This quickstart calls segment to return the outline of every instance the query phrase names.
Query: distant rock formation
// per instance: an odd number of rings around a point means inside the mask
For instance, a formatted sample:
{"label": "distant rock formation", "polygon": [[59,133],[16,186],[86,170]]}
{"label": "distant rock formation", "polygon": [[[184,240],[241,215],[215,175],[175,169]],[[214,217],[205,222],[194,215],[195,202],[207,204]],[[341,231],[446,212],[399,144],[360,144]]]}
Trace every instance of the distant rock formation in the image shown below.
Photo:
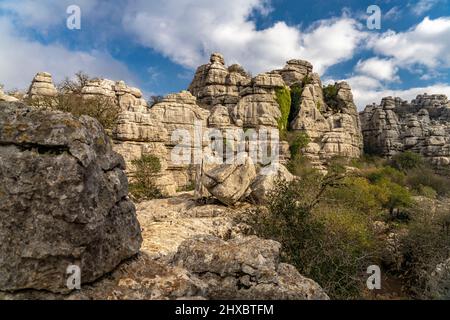
{"label": "distant rock formation", "polygon": [[450,165],[450,103],[445,95],[425,95],[419,95],[409,103],[398,98],[389,97],[383,98],[380,105],[370,105],[360,114],[366,152],[376,154],[385,157],[391,157],[399,152],[412,151],[421,154],[432,163],[436,165]]}
{"label": "distant rock formation", "polygon": [[36,74],[33,80],[27,93],[27,99],[39,99],[51,97],[55,97],[57,95],[57,91],[53,82],[52,75],[46,72],[40,72]]}
{"label": "distant rock formation", "polygon": [[4,93],[3,89],[0,86],[0,102],[14,102],[18,101],[18,99],[14,97],[8,95]]}
{"label": "distant rock formation", "polygon": [[0,290],[9,291],[32,289],[60,292],[70,291],[66,284],[68,276],[66,270],[71,264],[80,267],[82,283],[89,283],[111,271],[122,261],[138,253],[142,241],[139,223],[136,217],[134,204],[128,199],[128,187],[123,158],[113,150],[110,140],[97,120],[82,115],[79,119],[69,114],[29,107],[19,103],[1,102],[0,107],[0,235]]}

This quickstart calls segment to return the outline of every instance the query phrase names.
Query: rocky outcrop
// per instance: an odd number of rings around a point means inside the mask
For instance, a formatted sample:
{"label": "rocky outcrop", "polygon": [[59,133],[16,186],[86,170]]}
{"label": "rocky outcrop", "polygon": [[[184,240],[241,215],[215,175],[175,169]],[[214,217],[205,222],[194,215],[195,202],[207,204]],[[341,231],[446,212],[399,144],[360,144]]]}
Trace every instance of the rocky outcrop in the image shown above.
{"label": "rocky outcrop", "polygon": [[184,193],[173,198],[153,200],[137,204],[137,215],[143,231],[143,242],[140,254],[122,264],[107,276],[93,283],[83,285],[81,289],[66,295],[52,294],[44,291],[28,290],[12,293],[0,292],[0,299],[18,299],[119,300],[130,299],[134,300],[201,299],[297,299],[329,299],[322,289],[313,281],[302,276],[291,266],[280,262],[280,243],[247,236],[250,232],[249,226],[239,222],[238,217],[247,211],[249,204],[243,204],[230,208],[217,204],[199,205],[190,193]]}
{"label": "rocky outcrop", "polygon": [[14,97],[8,95],[4,93],[4,90],[3,92],[1,85],[0,88],[0,102],[14,102],[18,101],[18,99]]}
{"label": "rocky outcrop", "polygon": [[244,159],[240,159],[240,163],[220,165],[208,171],[204,172],[201,182],[211,194],[224,204],[229,205],[233,205],[243,198],[246,194],[246,192],[256,176],[256,170],[252,160],[249,156]]}
{"label": "rocky outcrop", "polygon": [[[302,92],[296,114],[291,115],[294,120],[290,125],[290,129],[304,132],[311,138],[311,142],[305,150],[307,156],[317,168],[324,169],[328,161],[335,156],[350,158],[359,158],[362,152],[363,142],[359,117],[349,85],[344,82],[335,84],[336,92],[336,100],[340,102],[337,108],[333,108],[328,105],[323,93],[323,88],[319,75],[313,72],[313,67],[309,62],[302,60],[290,60],[283,69],[273,71],[261,74],[251,79],[244,71],[238,72],[239,76],[234,76],[230,70],[243,70],[235,65],[227,69],[223,57],[219,54],[213,54],[209,63],[198,68],[195,76],[189,88],[193,95],[197,97],[201,106],[213,111],[214,117],[211,121],[216,128],[227,128],[233,125],[238,127],[259,129],[265,127],[277,129],[281,113],[275,94],[278,88],[301,86]],[[285,144],[280,143],[280,156],[283,161],[287,161],[290,156]],[[230,77],[237,81],[229,81]],[[226,115],[227,108],[229,116]]]}
{"label": "rocky outcrop", "polygon": [[267,170],[262,169],[256,178],[253,182],[251,186],[251,192],[250,196],[251,200],[258,204],[265,204],[270,194],[276,187],[278,183],[287,182],[291,182],[294,180],[294,176],[289,172],[287,168],[282,165],[278,165],[276,170]]}
{"label": "rocky outcrop", "polygon": [[[277,96],[281,88],[288,89],[295,86],[301,86],[301,97],[289,116],[292,121],[289,125],[291,130],[307,133],[311,141],[304,151],[308,157],[317,168],[325,170],[329,160],[335,156],[354,158],[360,157],[362,146],[362,139],[359,120],[350,88],[346,83],[336,84],[336,98],[339,103],[338,108],[329,106],[325,98],[319,75],[313,72],[311,63],[301,60],[290,60],[283,69],[268,72],[252,77],[240,66],[236,64],[227,67],[221,54],[215,53],[210,56],[210,62],[198,68],[188,91],[169,95],[160,102],[149,107],[138,89],[127,86],[123,81],[113,81],[105,79],[91,79],[82,90],[83,98],[88,99],[99,97],[110,99],[120,107],[121,113],[112,134],[115,150],[124,156],[128,173],[132,180],[134,170],[132,161],[147,153],[155,155],[160,159],[162,170],[155,182],[164,195],[173,196],[177,190],[189,188],[195,183],[200,184],[199,171],[204,155],[204,148],[210,144],[204,133],[209,129],[213,129],[221,133],[225,144],[224,156],[237,151],[239,140],[243,133],[256,132],[257,138],[257,148],[266,144],[272,148],[278,148],[271,154],[283,165],[291,158],[288,142],[278,140],[280,121],[282,114]],[[48,74],[40,73],[33,83],[48,81]],[[250,152],[251,146],[246,142],[245,151]],[[229,129],[234,130],[232,138],[228,135]]]}
{"label": "rocky outcrop", "polygon": [[213,53],[208,64],[200,66],[196,72],[193,80],[188,90],[197,98],[200,105],[205,108],[209,109],[216,105],[233,106],[239,101],[239,92],[250,83],[251,78],[240,66],[236,65],[230,66],[228,69],[225,65],[224,57],[218,53]]}
{"label": "rocky outcrop", "polygon": [[123,158],[112,150],[111,143],[100,124],[94,119],[83,116],[78,119],[69,114],[32,108],[18,103],[0,103],[0,211],[0,290],[12,291],[30,289],[64,292],[69,290],[66,286],[68,265],[77,265],[81,270],[81,281],[87,284],[111,271],[122,261],[136,254],[139,250],[142,240],[134,205],[127,197],[128,189]]}
{"label": "rocky outcrop", "polygon": [[54,85],[51,73],[43,72],[39,72],[35,76],[27,93],[27,99],[39,99],[55,97],[57,95],[57,91]]}
{"label": "rocky outcrop", "polygon": [[[169,95],[151,108],[145,107],[132,107],[120,114],[117,126],[113,133],[115,144],[114,149],[121,154],[123,154],[126,161],[128,170],[132,173],[134,169],[130,161],[138,158],[147,153],[155,155],[160,159],[162,170],[156,182],[165,195],[172,196],[180,189],[191,184],[195,175],[193,168],[195,157],[201,159],[201,153],[203,144],[200,136],[200,141],[194,140],[196,128],[200,135],[205,131],[210,112],[196,105],[196,99],[189,92],[185,91],[180,93]],[[178,145],[179,139],[184,136],[190,138],[179,152],[173,148]]]}
{"label": "rocky outcrop", "polygon": [[442,166],[450,164],[450,103],[445,95],[429,95],[425,94],[419,96],[409,103],[398,98],[389,97],[382,99],[380,105],[370,105],[360,114],[366,152],[376,154],[385,157],[391,157],[399,152],[412,151],[420,154],[434,164]]}
{"label": "rocky outcrop", "polygon": [[181,244],[173,259],[173,265],[187,269],[205,284],[205,294],[209,299],[268,300],[308,300],[329,299],[317,283],[300,275],[294,267],[280,262],[280,253],[281,245],[275,241],[258,239],[257,237],[237,238],[227,241],[211,236],[199,236]]}
{"label": "rocky outcrop", "polygon": [[348,158],[358,158],[362,155],[363,142],[359,117],[357,111],[349,85],[344,82],[336,83],[334,86],[336,93],[335,101],[338,101],[338,105],[333,107],[329,105],[324,97],[322,84],[317,74],[312,74],[308,76],[310,82],[303,87],[298,114],[291,123],[292,130],[298,130],[306,133],[310,139],[310,142],[304,151],[314,166],[320,169],[326,169],[326,165],[329,160],[336,156]]}

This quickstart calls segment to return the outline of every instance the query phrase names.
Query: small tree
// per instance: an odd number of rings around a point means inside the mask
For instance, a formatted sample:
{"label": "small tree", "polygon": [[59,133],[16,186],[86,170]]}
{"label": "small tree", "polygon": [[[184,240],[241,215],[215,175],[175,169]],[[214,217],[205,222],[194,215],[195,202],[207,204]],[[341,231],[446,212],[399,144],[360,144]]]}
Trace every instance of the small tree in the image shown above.
{"label": "small tree", "polygon": [[160,198],[162,195],[160,191],[156,186],[155,181],[156,175],[161,171],[161,167],[160,160],[156,156],[150,155],[142,155],[141,158],[132,161],[132,165],[135,167],[135,172],[132,178],[132,182],[129,187],[130,192],[133,197],[138,201]]}
{"label": "small tree", "polygon": [[406,172],[413,169],[421,167],[424,165],[424,161],[422,156],[420,154],[409,151],[408,151],[401,153],[397,154],[393,157],[391,161],[391,165],[395,168],[404,172]]}
{"label": "small tree", "polygon": [[164,98],[163,96],[158,95],[154,95],[149,98],[148,103],[149,108],[153,107],[156,104],[161,102]]}

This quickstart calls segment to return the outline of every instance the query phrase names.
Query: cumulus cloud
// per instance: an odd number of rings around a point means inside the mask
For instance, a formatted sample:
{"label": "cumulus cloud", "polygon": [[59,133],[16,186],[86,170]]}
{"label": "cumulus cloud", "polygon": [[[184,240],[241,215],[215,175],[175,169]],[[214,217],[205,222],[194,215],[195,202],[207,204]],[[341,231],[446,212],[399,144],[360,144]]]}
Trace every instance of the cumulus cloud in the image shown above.
{"label": "cumulus cloud", "polygon": [[50,0],[23,0],[19,1],[15,0],[3,0],[0,4],[0,10],[9,13],[11,17],[19,23],[21,27],[31,27],[39,31],[46,32],[50,28],[54,27],[57,25],[65,26],[65,22],[68,16],[66,11],[69,6],[74,4],[79,6],[82,10],[82,15],[88,16],[93,13],[98,13],[102,11],[94,10],[98,4],[98,0],[60,0],[56,1]]}
{"label": "cumulus cloud", "polygon": [[397,64],[404,67],[410,66],[416,64],[423,65],[429,68],[446,67],[450,67],[450,17],[444,17],[433,19],[426,17],[416,26],[411,29],[404,32],[396,32],[391,30],[379,35],[371,36],[367,46],[372,49],[377,53],[394,58]]}
{"label": "cumulus cloud", "polygon": [[0,44],[0,82],[4,84],[7,89],[17,88],[26,90],[35,74],[40,71],[47,71],[52,73],[56,81],[61,81],[64,77],[69,76],[80,70],[85,71],[92,75],[107,77],[113,79],[122,79],[135,84],[134,78],[125,65],[112,58],[108,53],[100,51],[91,51],[87,52],[70,50],[58,44],[49,44],[45,45],[17,34],[14,30],[13,24],[7,18],[0,18],[0,30],[2,30],[2,36]]}
{"label": "cumulus cloud", "polygon": [[364,60],[360,60],[355,67],[357,72],[374,78],[378,80],[391,81],[398,81],[399,79],[397,74],[398,68],[395,63],[392,59],[382,59],[375,57]]}
{"label": "cumulus cloud", "polygon": [[256,13],[267,14],[268,1],[254,0],[234,0],[226,1],[188,0],[147,1],[140,0],[128,3],[125,9],[124,26],[143,45],[154,49],[185,67],[193,68],[207,61],[210,52],[221,51],[230,63],[240,63],[254,73],[283,66],[286,60],[294,57],[309,59],[315,66],[317,71],[323,73],[327,67],[352,57],[363,37],[356,20],[344,16],[340,18],[320,21],[310,28],[302,31],[299,26],[290,26],[281,21],[265,29],[258,29],[251,16]]}

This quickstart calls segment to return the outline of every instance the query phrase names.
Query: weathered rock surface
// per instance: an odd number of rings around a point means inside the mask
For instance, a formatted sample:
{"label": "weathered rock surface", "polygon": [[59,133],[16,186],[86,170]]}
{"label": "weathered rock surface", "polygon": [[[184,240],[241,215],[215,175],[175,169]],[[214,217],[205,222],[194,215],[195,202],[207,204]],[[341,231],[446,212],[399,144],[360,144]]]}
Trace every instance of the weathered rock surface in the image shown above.
{"label": "weathered rock surface", "polygon": [[[202,140],[197,144],[194,136],[205,131],[210,113],[196,104],[196,98],[186,91],[169,95],[151,108],[146,107],[138,108],[131,108],[122,112],[119,117],[118,123],[113,133],[113,137],[115,141],[114,149],[121,154],[123,154],[127,164],[128,171],[132,173],[134,169],[130,161],[140,158],[142,154],[148,153],[157,156],[161,161],[162,171],[156,182],[165,195],[173,197],[178,189],[188,186],[192,183],[195,172],[193,166],[196,154],[200,153],[200,159],[203,145]],[[172,156],[172,152],[182,135],[190,139],[178,154],[175,149],[174,154],[178,156],[179,162]],[[187,160],[183,160],[183,152],[187,154]],[[171,138],[177,137],[176,132],[180,134],[175,141]]]}
{"label": "weathered rock surface", "polygon": [[[124,156],[128,173],[132,178],[134,169],[131,162],[145,154],[154,154],[161,160],[162,170],[156,180],[156,184],[165,196],[174,196],[176,191],[192,187],[195,183],[199,184],[198,173],[205,148],[210,141],[205,141],[204,134],[209,128],[221,132],[227,145],[223,153],[236,152],[238,138],[229,138],[226,132],[234,128],[237,137],[242,133],[253,129],[258,133],[267,130],[272,138],[278,130],[279,120],[282,116],[276,94],[281,87],[302,86],[302,92],[297,114],[289,115],[293,120],[290,124],[290,129],[304,132],[312,139],[304,151],[315,167],[325,170],[330,159],[336,156],[355,158],[361,156],[362,138],[360,125],[350,88],[345,82],[336,84],[339,110],[335,110],[327,105],[324,97],[322,84],[319,75],[313,72],[313,67],[309,62],[301,60],[290,60],[283,69],[268,72],[252,77],[239,65],[226,66],[224,57],[218,53],[213,53],[210,58],[210,62],[198,68],[188,91],[169,95],[160,102],[149,107],[138,89],[127,86],[123,81],[113,81],[105,79],[92,79],[82,90],[83,97],[87,99],[100,96],[112,99],[122,110],[113,132],[114,150]],[[285,165],[291,156],[287,141],[277,141],[278,147],[279,162]],[[182,131],[189,134],[190,141],[182,141],[182,151],[188,154],[180,157],[174,157],[174,147],[180,147],[180,136],[175,134]],[[49,83],[49,74],[40,73],[32,83]],[[258,145],[274,144],[270,136],[263,137],[259,136]],[[245,151],[250,151],[248,142]]]}
{"label": "weathered rock surface", "polygon": [[46,72],[39,72],[35,76],[29,89],[27,95],[29,99],[39,99],[43,98],[54,97],[57,95],[57,91],[54,85],[51,74]]}
{"label": "weathered rock surface", "polygon": [[[137,204],[137,215],[143,231],[143,242],[140,254],[136,257],[123,263],[109,275],[91,284],[83,285],[81,290],[73,292],[66,296],[31,290],[27,290],[12,294],[0,293],[0,299],[67,299],[71,300],[98,299],[118,300],[129,299],[138,300],[153,299],[214,299],[235,298],[256,299],[324,299],[328,298],[316,283],[299,275],[295,268],[280,262],[278,243],[247,236],[251,231],[247,225],[239,223],[237,218],[250,206],[244,203],[231,209],[217,204],[198,205],[191,194],[185,193],[173,198],[149,201]],[[203,273],[196,272],[193,254],[201,259]],[[223,276],[216,274],[219,262],[223,264]],[[221,258],[217,262],[208,260],[209,256]]]}
{"label": "weathered rock surface", "polygon": [[1,87],[0,85],[0,102],[14,102],[18,101],[18,99],[14,97],[8,95],[4,93],[4,92]]}
{"label": "weathered rock surface", "polygon": [[410,103],[397,98],[388,97],[383,99],[380,105],[370,105],[360,114],[366,152],[373,153],[386,157],[391,157],[399,152],[412,151],[421,154],[431,162],[437,165],[450,165],[450,103],[445,95],[429,95],[425,94],[419,96]]}
{"label": "weathered rock surface", "polygon": [[68,291],[66,270],[69,265],[78,265],[81,269],[81,279],[83,283],[91,282],[111,271],[122,261],[136,254],[139,250],[142,240],[134,205],[127,197],[128,188],[123,159],[120,155],[112,151],[111,143],[100,124],[94,119],[82,116],[78,119],[69,114],[36,109],[17,103],[0,103],[0,211],[0,290],[14,291],[25,289],[34,289],[61,292]]}
{"label": "weathered rock surface", "polygon": [[202,178],[202,183],[211,194],[224,204],[229,205],[233,205],[243,198],[252,182],[256,176],[256,169],[250,157],[246,156],[245,159],[240,160],[239,163],[231,164],[223,164],[205,172]]}
{"label": "weathered rock surface", "polygon": [[294,267],[280,262],[280,244],[274,241],[260,239],[256,237],[237,238],[227,241],[211,236],[200,236],[181,243],[173,259],[173,265],[185,268],[205,283],[205,295],[212,299],[270,299],[279,300],[283,299],[300,300],[307,300],[327,299],[327,296],[317,283],[300,275]]}
{"label": "weathered rock surface", "polygon": [[287,168],[280,164],[276,170],[264,170],[264,168],[260,171],[258,175],[251,185],[251,191],[250,198],[254,201],[259,204],[264,204],[269,196],[271,191],[276,187],[276,182],[290,182],[294,180],[294,176],[289,172]]}
{"label": "weathered rock surface", "polygon": [[344,82],[336,83],[337,99],[339,102],[338,110],[335,110],[328,106],[324,99],[322,85],[318,74],[309,74],[311,83],[305,85],[300,102],[299,112],[296,118],[291,122],[291,129],[305,132],[309,137],[311,141],[304,151],[315,167],[325,169],[328,160],[336,156],[348,158],[358,158],[362,155],[363,143],[360,122],[357,111],[349,85]]}
{"label": "weathered rock surface", "polygon": [[433,294],[435,299],[450,300],[450,258],[445,261],[439,264],[431,275],[429,291]]}

